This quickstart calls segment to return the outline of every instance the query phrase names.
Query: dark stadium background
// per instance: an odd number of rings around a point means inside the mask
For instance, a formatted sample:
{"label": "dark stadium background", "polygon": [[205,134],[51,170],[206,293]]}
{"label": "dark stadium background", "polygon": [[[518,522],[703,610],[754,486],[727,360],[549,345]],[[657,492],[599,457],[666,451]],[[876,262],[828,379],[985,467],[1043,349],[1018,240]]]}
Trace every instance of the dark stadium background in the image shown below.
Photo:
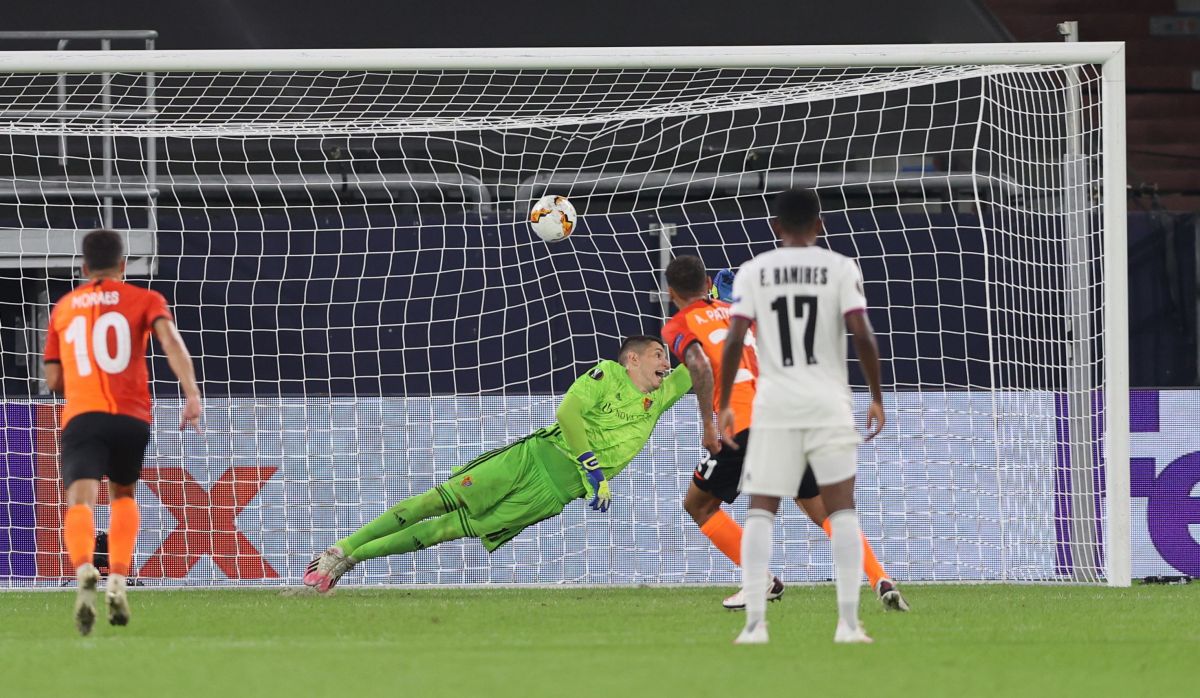
{"label": "dark stadium background", "polygon": [[[693,2],[370,2],[356,3],[244,1],[99,3],[64,0],[52,3],[18,3],[6,8],[3,30],[156,29],[159,49],[363,47],[689,45],[979,42],[1054,38],[1052,2],[1040,9],[1020,0],[952,3],[935,0],[881,4],[863,0],[832,3],[699,1]],[[424,329],[454,337],[462,352],[479,352],[482,358],[519,352],[523,359],[505,364],[503,375],[451,370],[473,358],[423,349],[428,337],[384,336],[369,326],[398,313],[441,317],[441,309],[406,303],[405,279],[389,284],[358,284],[352,267],[337,267],[331,258],[313,257],[306,269],[266,268],[247,262],[247,255],[278,255],[291,244],[270,231],[290,223],[267,215],[248,222],[228,206],[215,214],[229,220],[229,235],[187,236],[186,231],[206,228],[210,221],[165,215],[158,244],[167,259],[157,276],[181,311],[181,326],[204,327],[193,352],[210,357],[200,367],[208,392],[231,391],[434,393],[498,389],[544,372],[546,366],[561,365],[540,342],[562,335],[599,330],[616,333],[648,329],[624,319],[605,329],[548,323],[518,340],[529,348],[470,342],[472,334],[489,334],[489,323],[520,323],[522,313],[539,311],[537,302],[520,309],[477,292],[480,279],[455,271],[477,318]],[[1131,172],[1129,237],[1132,386],[1197,385],[1196,197],[1189,180],[1148,194],[1136,172]],[[964,344],[910,349],[923,355],[940,348],[946,361],[892,361],[888,378],[903,386],[939,383],[986,385],[989,373],[980,365],[987,348]],[[295,275],[346,276],[343,285],[363,301],[359,318],[313,312],[288,320],[306,291]],[[1142,26],[1111,27],[1102,20],[1118,4],[1101,1],[1094,24],[1085,16],[1058,16],[1081,21],[1085,39],[1145,38]],[[228,293],[254,296],[262,310],[216,310],[225,298],[203,298],[196,278],[229,279]],[[1131,53],[1131,100],[1161,94],[1191,100],[1195,95],[1150,73],[1139,85],[1135,51]],[[4,351],[3,395],[16,396],[29,389],[26,370]],[[293,332],[249,331],[250,312],[272,312],[283,307],[278,321],[304,327]],[[635,270],[629,290],[644,298],[656,279],[647,256],[645,269]],[[936,306],[941,292],[936,284],[911,284],[914,304]],[[576,369],[531,380],[532,391],[561,389]],[[978,226],[977,218],[948,214],[931,222],[936,230]],[[419,244],[427,249],[466,234],[449,224]],[[7,299],[29,291],[10,273],[0,279],[0,294]],[[394,367],[403,366],[404,378],[355,384],[353,377],[401,372]],[[14,304],[0,302],[0,326],[13,327]],[[714,241],[720,227],[699,227],[694,233],[697,242]],[[53,48],[45,42],[5,42],[0,49]],[[915,265],[913,278],[946,278],[945,272]],[[306,358],[266,359],[276,352],[302,347]],[[441,271],[419,258],[409,266],[421,274]],[[888,270],[895,294],[909,280]],[[539,299],[552,289],[533,288],[522,296]],[[367,212],[349,224],[366,227]],[[1131,128],[1131,150],[1140,132]],[[177,265],[169,256],[184,251]],[[930,253],[938,236],[929,234]]]}

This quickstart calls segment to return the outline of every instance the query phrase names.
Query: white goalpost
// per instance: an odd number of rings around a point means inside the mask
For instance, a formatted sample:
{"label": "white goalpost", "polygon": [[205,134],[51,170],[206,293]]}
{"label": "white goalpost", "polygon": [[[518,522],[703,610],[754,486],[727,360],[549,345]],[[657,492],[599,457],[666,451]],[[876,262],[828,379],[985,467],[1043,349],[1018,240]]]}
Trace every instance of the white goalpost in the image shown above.
{"label": "white goalpost", "polygon": [[[197,364],[207,407],[204,436],[177,432],[179,401],[165,361],[153,360],[156,425],[138,494],[143,513],[135,573],[146,586],[297,584],[310,557],[400,500],[436,485],[457,465],[548,424],[569,383],[631,334],[656,333],[670,310],[662,294],[662,268],[675,254],[699,254],[714,274],[771,247],[769,200],[787,187],[813,187],[822,198],[826,245],[858,259],[884,360],[888,428],[860,451],[858,498],[863,528],[885,567],[897,580],[1130,583],[1129,412],[1126,263],[1124,51],[1120,43],[411,50],[0,52],[0,144],[0,436],[0,588],[54,587],[69,576],[60,539],[62,492],[57,476],[56,402],[39,378],[48,307],[76,280],[78,237],[92,227],[111,226],[126,233],[132,280],[164,293]],[[605,517],[574,504],[489,556],[470,539],[358,566],[344,584],[736,584],[739,573],[698,532],[680,504],[700,452],[697,409],[690,395],[664,417],[646,449],[615,482],[613,510]],[[773,558],[785,580],[822,582],[833,576],[827,538],[794,509],[782,515]],[[546,193],[568,196],[580,213],[577,229],[565,242],[546,244],[527,227],[528,206]]]}

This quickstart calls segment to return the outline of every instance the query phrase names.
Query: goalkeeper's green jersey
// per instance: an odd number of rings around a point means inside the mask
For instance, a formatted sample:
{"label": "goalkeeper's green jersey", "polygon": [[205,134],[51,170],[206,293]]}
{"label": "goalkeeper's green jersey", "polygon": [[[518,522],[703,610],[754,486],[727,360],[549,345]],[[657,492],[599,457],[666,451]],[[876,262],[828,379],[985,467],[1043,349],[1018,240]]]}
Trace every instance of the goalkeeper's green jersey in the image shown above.
{"label": "goalkeeper's green jersey", "polygon": [[[650,393],[643,393],[635,386],[622,365],[614,361],[605,360],[576,380],[567,392],[581,402],[587,441],[598,460],[606,478],[611,479],[625,468],[645,446],[661,416],[692,388],[690,373],[684,365],[678,365],[664,379],[658,388]],[[584,494],[580,471],[562,432],[556,424],[544,430],[544,438],[555,446],[566,458],[544,463],[547,472],[557,485],[577,497]]]}

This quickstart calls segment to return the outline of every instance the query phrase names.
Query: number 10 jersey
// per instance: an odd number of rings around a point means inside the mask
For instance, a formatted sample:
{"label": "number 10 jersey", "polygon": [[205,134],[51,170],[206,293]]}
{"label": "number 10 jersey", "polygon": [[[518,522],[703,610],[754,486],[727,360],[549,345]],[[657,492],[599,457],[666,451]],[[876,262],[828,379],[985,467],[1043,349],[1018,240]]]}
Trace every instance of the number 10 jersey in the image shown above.
{"label": "number 10 jersey", "polygon": [[734,279],[731,313],[757,323],[756,335],[759,364],[759,377],[754,405],[754,428],[800,428],[854,426],[847,362],[845,315],[867,310],[860,273],[855,261],[823,247],[781,247],[760,255],[743,265]]}
{"label": "number 10 jersey", "polygon": [[149,336],[154,322],[160,318],[172,319],[165,300],[158,292],[111,279],[103,279],[79,286],[61,298],[52,311],[48,327],[44,361],[62,363],[65,399],[61,422],[63,428],[75,415],[92,412],[126,415],[151,423],[151,412],[146,353]]}

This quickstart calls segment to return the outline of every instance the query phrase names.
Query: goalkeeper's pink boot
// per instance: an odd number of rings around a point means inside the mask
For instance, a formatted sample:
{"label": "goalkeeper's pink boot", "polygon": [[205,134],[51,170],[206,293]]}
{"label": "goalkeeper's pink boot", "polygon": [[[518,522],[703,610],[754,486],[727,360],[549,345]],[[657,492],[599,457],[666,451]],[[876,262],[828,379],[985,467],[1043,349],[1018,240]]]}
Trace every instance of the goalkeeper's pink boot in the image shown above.
{"label": "goalkeeper's pink boot", "polygon": [[313,587],[320,593],[328,593],[338,582],[342,576],[357,564],[357,560],[344,554],[339,546],[331,546],[317,558],[310,562],[303,578],[303,583],[308,586]]}

